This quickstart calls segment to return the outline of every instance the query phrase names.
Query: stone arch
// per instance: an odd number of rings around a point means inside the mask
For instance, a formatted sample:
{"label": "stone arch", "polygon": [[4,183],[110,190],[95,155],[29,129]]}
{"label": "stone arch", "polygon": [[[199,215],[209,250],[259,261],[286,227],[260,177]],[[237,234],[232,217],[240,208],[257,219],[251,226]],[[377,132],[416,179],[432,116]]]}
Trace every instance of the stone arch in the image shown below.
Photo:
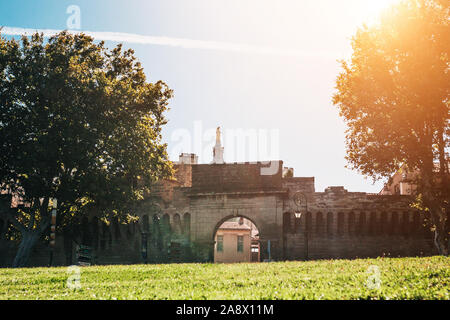
{"label": "stone arch", "polygon": [[223,223],[229,220],[234,218],[241,217],[251,221],[256,227],[258,230],[260,234],[261,232],[261,230],[259,226],[255,221],[256,220],[245,215],[237,214],[239,215],[229,215],[223,218],[215,225],[214,230],[212,236],[213,242],[217,231]]}
{"label": "stone arch", "polygon": [[329,236],[333,235],[333,221],[334,219],[333,214],[332,212],[328,212],[327,215],[327,220],[326,231]]}
{"label": "stone arch", "polygon": [[190,213],[186,212],[183,216],[183,232],[186,236],[190,237],[191,229],[191,217]]}
{"label": "stone arch", "polygon": [[306,232],[311,232],[313,230],[312,225],[312,215],[310,211],[307,211],[305,215],[305,228],[304,228]]}
{"label": "stone arch", "polygon": [[290,212],[284,212],[283,215],[283,234],[288,234],[292,232],[291,214]]}
{"label": "stone arch", "polygon": [[191,240],[195,245],[195,253],[197,261],[210,262],[214,260],[214,240],[217,229],[223,222],[235,217],[242,217],[252,221],[259,231],[259,236],[260,250],[262,254],[260,258],[261,261],[268,258],[268,248],[270,244],[271,260],[283,259],[282,222],[283,215],[281,211],[276,212],[276,208],[272,215],[262,214],[260,210],[251,208],[244,208],[240,209],[232,208],[212,208],[207,210],[202,210],[192,215],[192,227]]}
{"label": "stone arch", "polygon": [[410,237],[414,236],[415,232],[414,231],[414,222],[413,220],[415,215],[413,211],[408,211],[407,227],[407,231],[408,237]]}
{"label": "stone arch", "polygon": [[345,213],[343,212],[338,212],[337,217],[337,234],[343,236],[345,232],[344,227],[345,229]]}
{"label": "stone arch", "polygon": [[395,235],[399,234],[399,229],[398,231],[399,225],[399,213],[397,212],[392,212],[391,214],[390,231],[390,235]]}
{"label": "stone arch", "polygon": [[380,231],[379,233],[383,235],[389,235],[390,233],[390,226],[389,217],[389,213],[385,211],[381,211],[380,214],[379,221],[380,219],[379,227]]}
{"label": "stone arch", "polygon": [[162,221],[161,225],[165,233],[169,233],[171,232],[171,228],[170,217],[168,213],[165,213],[162,217]]}
{"label": "stone arch", "polygon": [[359,216],[357,232],[358,235],[365,235],[367,230],[367,214],[365,211],[361,211],[360,213],[359,211]]}
{"label": "stone arch", "polygon": [[356,228],[355,213],[352,211],[348,213],[348,234],[352,236],[356,233]]}
{"label": "stone arch", "polygon": [[[239,214],[237,215],[229,215],[224,217],[217,222],[214,227],[212,235],[212,251],[210,251],[212,254],[210,258],[213,262],[214,261],[215,249],[215,241],[216,235],[221,225],[225,222],[231,219],[236,218],[243,218],[248,220],[253,223],[253,224],[256,228],[258,231],[259,240],[258,243],[258,261],[262,261],[266,255],[265,251],[264,250],[267,246],[267,244],[263,244],[261,241],[262,230],[261,227],[261,223],[255,219],[243,214]],[[252,244],[251,239],[250,238],[250,248]]]}
{"label": "stone arch", "polygon": [[403,211],[405,212],[402,212],[399,218],[399,234],[406,238],[408,237],[409,221],[409,212],[407,211]]}
{"label": "stone arch", "polygon": [[174,233],[178,235],[182,233],[181,217],[180,216],[177,212],[173,217],[173,229]]}
{"label": "stone arch", "polygon": [[377,229],[378,220],[377,222],[377,212],[370,212],[370,219],[369,223],[368,234],[374,236],[372,235],[376,235],[378,227]]}
{"label": "stone arch", "polygon": [[315,230],[316,234],[320,234],[324,233],[325,229],[323,216],[322,212],[318,212],[316,213]]}

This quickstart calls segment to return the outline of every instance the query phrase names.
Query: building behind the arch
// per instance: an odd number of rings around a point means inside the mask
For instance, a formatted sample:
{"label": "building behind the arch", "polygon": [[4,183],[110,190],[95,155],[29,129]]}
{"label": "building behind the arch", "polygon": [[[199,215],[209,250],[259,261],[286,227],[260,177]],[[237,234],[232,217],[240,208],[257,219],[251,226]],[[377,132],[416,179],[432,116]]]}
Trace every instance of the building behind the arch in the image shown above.
{"label": "building behind the arch", "polygon": [[259,236],[257,227],[249,220],[242,217],[236,217],[224,222],[216,231],[214,239],[215,243],[214,260],[215,263],[226,263],[249,262],[260,262],[259,257]]}

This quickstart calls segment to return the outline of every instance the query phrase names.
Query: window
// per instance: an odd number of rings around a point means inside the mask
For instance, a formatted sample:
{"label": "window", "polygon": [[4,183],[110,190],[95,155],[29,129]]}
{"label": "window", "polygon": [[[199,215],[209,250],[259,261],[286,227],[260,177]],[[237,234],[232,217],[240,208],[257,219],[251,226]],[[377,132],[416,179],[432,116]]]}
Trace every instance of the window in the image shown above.
{"label": "window", "polygon": [[163,228],[166,233],[170,233],[171,232],[170,217],[168,214],[164,214],[162,218],[162,222],[163,222],[162,224]]}
{"label": "window", "polygon": [[327,234],[330,235],[333,233],[333,229],[332,231],[333,225],[333,213],[329,212],[328,211],[327,218]]}
{"label": "window", "polygon": [[323,217],[321,212],[318,212],[316,215],[316,233],[318,234],[322,233],[323,229],[324,229],[323,224]]}
{"label": "window", "polygon": [[223,252],[223,237],[222,235],[218,235],[217,238],[217,252]]}
{"label": "window", "polygon": [[243,243],[244,241],[243,236],[238,236],[237,241],[237,251],[239,252],[243,252]]}
{"label": "window", "polygon": [[252,246],[251,248],[251,252],[256,253],[258,253],[259,252],[259,248],[256,246]]}
{"label": "window", "polygon": [[312,220],[311,216],[311,212],[307,212],[305,218],[305,225],[306,231],[310,232],[312,230],[311,225]]}
{"label": "window", "polygon": [[354,234],[356,230],[355,221],[355,214],[352,212],[351,211],[348,215],[348,232],[351,236],[352,235]]}
{"label": "window", "polygon": [[283,230],[285,234],[290,233],[291,233],[291,214],[289,212],[285,212],[284,214],[283,212]]}
{"label": "window", "polygon": [[364,212],[360,212],[359,220],[358,231],[357,229],[357,234],[365,234],[366,222],[366,213]]}
{"label": "window", "polygon": [[175,234],[180,234],[182,233],[181,218],[179,214],[177,213],[173,216],[173,220],[174,230]]}
{"label": "window", "polygon": [[377,234],[378,228],[377,223],[378,225],[377,213],[375,212],[371,212],[370,215],[369,230],[369,234],[373,235]]}
{"label": "window", "polygon": [[397,235],[399,232],[399,213],[395,212],[393,212],[391,216],[391,219],[390,230],[389,230],[391,235]]}
{"label": "window", "polygon": [[185,235],[189,236],[190,234],[190,225],[191,217],[189,213],[185,213],[183,217],[183,231]]}
{"label": "window", "polygon": [[344,234],[344,221],[345,217],[343,212],[339,212],[338,214],[337,221],[337,233],[340,235]]}
{"label": "window", "polygon": [[409,229],[410,231],[409,224],[410,223],[409,220],[410,216],[409,212],[404,212],[402,216],[401,225],[401,234],[406,237],[409,235]]}
{"label": "window", "polygon": [[390,233],[390,229],[391,227],[389,223],[389,216],[388,212],[382,212],[380,213],[379,222],[380,220],[379,227],[379,233],[382,234],[386,234],[386,235]]}

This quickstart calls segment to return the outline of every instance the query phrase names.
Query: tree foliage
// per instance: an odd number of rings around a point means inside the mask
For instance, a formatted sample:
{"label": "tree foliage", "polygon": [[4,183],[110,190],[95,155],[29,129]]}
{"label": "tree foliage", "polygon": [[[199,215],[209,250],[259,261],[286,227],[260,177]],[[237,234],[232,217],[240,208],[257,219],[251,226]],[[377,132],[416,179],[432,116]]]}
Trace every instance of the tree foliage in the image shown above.
{"label": "tree foliage", "polygon": [[421,208],[430,215],[436,237],[436,245],[441,253],[447,254],[445,225],[449,207],[449,187],[448,154],[450,130],[449,123],[449,86],[450,82],[449,63],[450,32],[449,23],[450,2],[438,0],[408,0],[391,7],[381,18],[378,24],[360,28],[352,40],[353,54],[350,62],[342,62],[343,72],[338,76],[336,84],[337,92],[332,99],[348,127],[346,136],[347,150],[347,157],[350,167],[376,179],[389,177],[401,167],[411,172],[419,172],[417,182],[417,199]]}
{"label": "tree foliage", "polygon": [[[21,231],[23,236],[27,233],[41,234],[49,224],[48,199],[56,198],[58,202],[58,215],[62,217],[85,212],[86,207],[94,207],[105,214],[125,214],[131,212],[136,201],[141,199],[157,179],[171,176],[172,170],[166,151],[166,145],[161,142],[161,128],[167,121],[164,115],[173,92],[162,82],[148,83],[142,67],[135,57],[132,50],[122,50],[121,44],[112,50],[105,49],[103,42],[97,43],[89,36],[63,32],[45,41],[42,35],[35,34],[29,38],[24,36],[20,41],[0,39],[0,185],[3,191],[21,197],[26,205],[20,210],[6,210],[11,222]],[[19,265],[24,263],[26,257],[21,259]]]}

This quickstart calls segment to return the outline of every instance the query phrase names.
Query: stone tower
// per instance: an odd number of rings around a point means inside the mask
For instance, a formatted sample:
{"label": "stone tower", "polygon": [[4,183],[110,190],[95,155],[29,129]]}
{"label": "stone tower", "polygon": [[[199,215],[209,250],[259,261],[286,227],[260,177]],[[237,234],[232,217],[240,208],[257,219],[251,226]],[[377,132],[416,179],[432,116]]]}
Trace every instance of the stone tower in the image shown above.
{"label": "stone tower", "polygon": [[216,132],[216,143],[214,147],[213,148],[213,164],[224,164],[223,156],[224,150],[224,149],[221,144],[221,136],[220,127],[217,127]]}

